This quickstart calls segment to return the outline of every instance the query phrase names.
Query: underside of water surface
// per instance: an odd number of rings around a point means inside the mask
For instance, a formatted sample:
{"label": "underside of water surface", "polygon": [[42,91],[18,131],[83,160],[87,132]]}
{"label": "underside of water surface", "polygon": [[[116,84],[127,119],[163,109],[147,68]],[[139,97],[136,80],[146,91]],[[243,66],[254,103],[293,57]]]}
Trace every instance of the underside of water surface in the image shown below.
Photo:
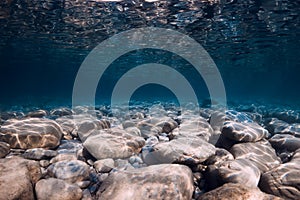
{"label": "underside of water surface", "polygon": [[[226,93],[228,105],[250,104],[288,106],[293,109],[299,108],[300,96],[299,90],[300,83],[299,18],[300,8],[299,1],[287,0],[173,0],[152,1],[148,0],[126,0],[122,1],[80,0],[76,1],[66,0],[34,0],[30,1],[12,0],[3,0],[0,4],[0,90],[1,98],[0,103],[2,109],[8,109],[14,106],[30,106],[35,107],[52,106],[72,106],[72,92],[77,73],[82,63],[91,50],[105,40],[119,33],[135,28],[156,27],[174,30],[186,35],[198,42],[209,54],[220,72]],[[209,105],[210,95],[202,76],[197,74],[186,60],[173,53],[157,49],[140,49],[121,56],[111,64],[100,80],[95,97],[95,103],[99,105],[109,103],[113,89],[123,74],[134,67],[146,63],[158,63],[170,66],[180,72],[188,80],[196,94],[200,105],[205,106]],[[154,83],[139,87],[131,97],[132,102],[172,102],[178,105],[178,100],[174,94],[169,88]]]}

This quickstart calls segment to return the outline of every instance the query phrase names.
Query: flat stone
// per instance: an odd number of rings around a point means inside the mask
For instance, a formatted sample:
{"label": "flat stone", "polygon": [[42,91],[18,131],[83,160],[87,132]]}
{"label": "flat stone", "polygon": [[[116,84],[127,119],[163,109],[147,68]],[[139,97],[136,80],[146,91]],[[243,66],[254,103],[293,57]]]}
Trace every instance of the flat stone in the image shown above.
{"label": "flat stone", "polygon": [[68,182],[69,183],[73,183],[82,181],[89,180],[89,176],[90,172],[89,167],[85,162],[77,160],[73,160],[69,161],[60,161],[53,164],[48,167],[47,171],[50,176],[56,178],[64,180]]}
{"label": "flat stone", "polygon": [[34,148],[55,148],[59,145],[63,132],[62,128],[54,121],[52,120],[41,118],[29,118],[27,119],[9,119],[1,126],[0,131],[0,141],[3,141],[9,144],[13,148],[27,149]]}
{"label": "flat stone", "polygon": [[132,135],[121,129],[117,128],[111,128],[113,129],[99,130],[95,130],[86,140],[83,144],[87,151],[98,160],[109,158],[117,159],[118,158],[127,158],[134,154],[138,154],[141,150],[141,149],[145,144],[145,140],[141,137]]}
{"label": "flat stone", "polygon": [[114,200],[121,199],[126,200],[161,199],[191,199],[193,192],[194,188],[193,181],[193,176],[191,170],[187,167],[182,165],[172,164],[164,164],[162,165],[156,165],[143,168],[115,172],[110,174],[104,181],[101,185],[97,193],[97,199],[107,199]]}
{"label": "flat stone", "polygon": [[206,193],[197,198],[197,200],[222,200],[226,199],[231,200],[282,200],[281,198],[261,192],[258,188],[252,188],[242,184],[227,183],[220,187],[216,189]]}
{"label": "flat stone", "polygon": [[176,162],[181,163],[199,164],[207,159],[211,156],[215,154],[215,148],[213,145],[198,137],[192,138],[187,138],[185,137],[183,138],[174,139],[169,142],[159,143],[153,147],[150,151],[145,149],[145,152],[143,149],[143,159],[145,163],[149,165],[167,163],[172,163]]}
{"label": "flat stone", "polygon": [[23,157],[27,159],[40,160],[45,159],[49,159],[57,155],[57,152],[52,150],[47,150],[40,148],[35,148],[33,149],[29,149],[24,152]]}
{"label": "flat stone", "polygon": [[38,162],[24,159],[19,157],[8,158],[0,159],[0,200],[13,200],[17,199],[24,200],[35,200],[34,195],[33,186],[42,176],[40,168]]}
{"label": "flat stone", "polygon": [[272,169],[280,165],[281,164],[281,160],[276,156],[276,152],[275,151],[271,146],[270,144],[261,142],[256,142],[258,143],[244,143],[236,144],[229,150],[236,159],[241,158],[248,159],[258,167],[262,173],[263,173]]}
{"label": "flat stone", "polygon": [[50,179],[43,179],[38,182],[37,183],[35,188],[36,194],[38,200],[49,200],[53,199],[70,200],[80,200],[82,196],[82,190],[76,185],[70,184],[62,180],[53,178],[48,178]]}

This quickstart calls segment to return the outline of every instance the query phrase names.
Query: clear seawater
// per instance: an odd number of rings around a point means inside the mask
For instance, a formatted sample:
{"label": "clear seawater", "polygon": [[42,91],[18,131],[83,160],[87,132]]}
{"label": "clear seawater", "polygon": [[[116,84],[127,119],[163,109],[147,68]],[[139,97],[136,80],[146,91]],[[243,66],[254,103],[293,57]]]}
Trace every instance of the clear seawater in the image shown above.
{"label": "clear seawater", "polygon": [[[66,106],[71,105],[73,86],[78,69],[85,58],[94,47],[113,35],[133,28],[154,27],[173,29],[189,36],[201,44],[213,59],[221,73],[225,86],[228,102],[247,104],[255,103],[268,104],[277,104],[299,108],[300,104],[300,17],[300,2],[295,0],[164,0],[160,1],[128,0],[113,2],[104,2],[100,0],[0,0],[0,100],[1,108],[7,108],[18,105],[33,106],[51,105]],[[96,104],[108,102],[114,85],[120,76],[130,68],[139,64],[150,62],[162,63],[174,67],[187,76],[197,94],[199,101],[209,98],[207,88],[201,77],[197,77],[185,61],[167,52],[148,50],[139,50],[123,56],[118,59],[110,66],[109,71],[103,78],[104,87],[97,89]],[[132,97],[133,100],[148,101],[176,101],[172,92],[165,88],[157,85],[147,85],[138,89]]]}

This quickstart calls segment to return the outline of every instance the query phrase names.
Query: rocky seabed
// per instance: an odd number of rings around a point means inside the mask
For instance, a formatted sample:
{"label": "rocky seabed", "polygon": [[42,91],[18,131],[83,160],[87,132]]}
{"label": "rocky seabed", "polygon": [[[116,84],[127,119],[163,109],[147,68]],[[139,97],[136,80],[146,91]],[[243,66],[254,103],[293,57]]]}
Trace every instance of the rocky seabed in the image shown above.
{"label": "rocky seabed", "polygon": [[183,111],[171,104],[147,106],[134,106],[128,111],[121,106],[113,110],[106,106],[100,106],[95,109],[88,107],[40,109],[34,108],[21,111],[2,111],[0,117],[0,200],[29,200],[33,199],[44,200],[56,199],[63,200],[101,200],[140,200],[144,199],[183,200],[215,200],[222,199],[235,200],[300,199],[300,123],[299,112],[282,109],[270,109],[260,106],[241,106],[222,111],[217,109],[201,108],[199,113],[191,104]]}

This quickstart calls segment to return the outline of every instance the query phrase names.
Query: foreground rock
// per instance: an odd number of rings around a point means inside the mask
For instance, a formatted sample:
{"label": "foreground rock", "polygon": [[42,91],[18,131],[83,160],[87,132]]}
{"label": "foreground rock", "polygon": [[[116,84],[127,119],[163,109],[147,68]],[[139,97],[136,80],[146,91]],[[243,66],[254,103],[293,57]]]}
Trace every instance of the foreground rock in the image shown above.
{"label": "foreground rock", "polygon": [[136,169],[116,172],[109,175],[101,185],[99,190],[97,193],[97,199],[101,199],[120,200],[118,199],[129,200],[164,199],[173,199],[184,200],[191,199],[194,190],[192,173],[188,167],[182,165],[170,164],[165,164],[161,165],[157,165],[151,166],[141,169]]}
{"label": "foreground rock", "polygon": [[261,179],[260,186],[261,189],[266,192],[274,195],[279,196],[285,199],[291,199],[298,200],[300,197],[300,187],[299,189],[300,181],[299,177],[300,175],[300,150],[297,150],[291,161],[287,163],[282,164],[278,167],[274,169],[263,174]]}
{"label": "foreground rock", "polygon": [[215,154],[216,149],[213,145],[205,141],[200,138],[194,137],[196,138],[187,138],[186,137],[182,138],[174,139],[169,142],[159,143],[153,147],[147,147],[143,148],[143,152],[142,152],[145,163],[149,165],[156,164],[168,163],[172,163],[177,162],[175,163],[194,164],[198,164],[206,160],[211,156]]}
{"label": "foreground rock", "polygon": [[134,154],[138,154],[141,150],[141,149],[145,144],[145,140],[141,137],[130,134],[121,129],[115,128],[104,130],[99,130],[93,131],[83,144],[83,145],[88,151],[94,157],[99,160],[109,158],[116,159],[121,158],[127,158]]}
{"label": "foreground rock", "polygon": [[55,148],[59,145],[63,132],[62,128],[54,121],[52,120],[40,118],[29,118],[27,119],[10,119],[5,122],[0,129],[0,141],[3,141],[9,144],[13,148],[27,149],[34,148]]}
{"label": "foreground rock", "polygon": [[54,199],[69,200],[80,200],[82,196],[82,190],[76,185],[72,185],[62,180],[53,178],[48,178],[50,179],[45,179],[38,181],[35,188],[37,199],[40,200],[50,200]]}
{"label": "foreground rock", "polygon": [[228,183],[216,189],[206,193],[198,198],[196,199],[199,200],[222,200],[226,199],[231,200],[281,200],[281,198],[261,192],[258,188],[250,188],[244,185],[240,184],[238,184]]}
{"label": "foreground rock", "polygon": [[236,159],[241,158],[247,159],[251,161],[254,165],[258,167],[262,173],[263,173],[272,169],[280,165],[281,161],[276,155],[275,151],[268,142],[259,142],[255,143],[244,143],[236,144],[229,150]]}
{"label": "foreground rock", "polygon": [[8,158],[0,159],[0,200],[12,200],[16,199],[23,200],[29,200],[34,199],[33,185],[40,179],[41,173],[38,162],[26,160],[22,158],[17,157]]}

